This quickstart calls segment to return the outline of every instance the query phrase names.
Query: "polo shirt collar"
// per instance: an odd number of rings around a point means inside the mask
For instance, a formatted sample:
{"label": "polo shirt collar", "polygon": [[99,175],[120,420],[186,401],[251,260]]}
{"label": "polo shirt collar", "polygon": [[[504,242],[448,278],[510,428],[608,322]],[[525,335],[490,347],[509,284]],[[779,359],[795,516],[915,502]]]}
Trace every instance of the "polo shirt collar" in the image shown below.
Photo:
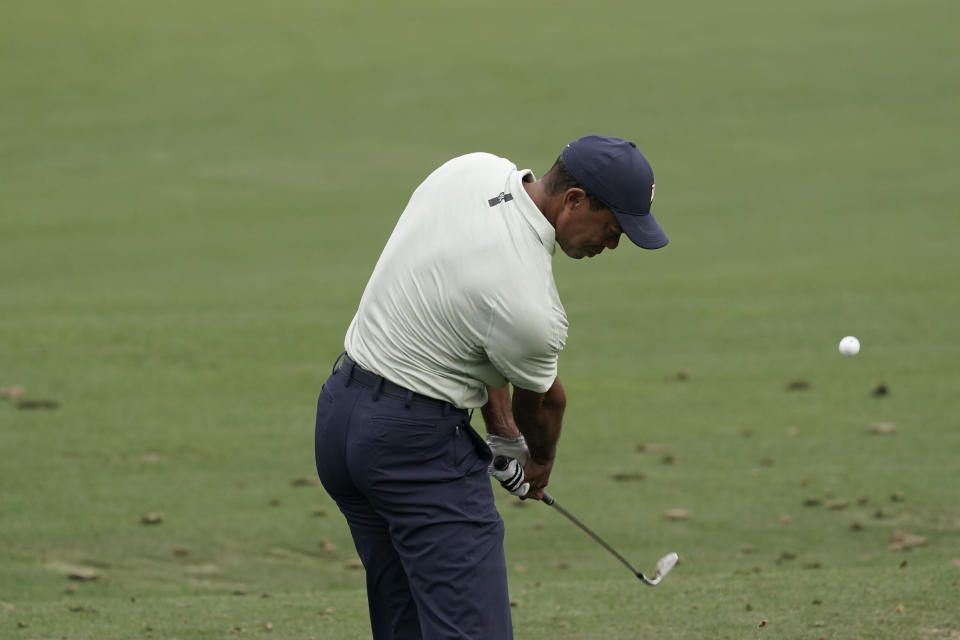
{"label": "polo shirt collar", "polygon": [[514,202],[525,219],[539,237],[543,246],[551,256],[554,255],[556,245],[555,230],[530,197],[523,185],[523,180],[528,175],[536,179],[531,170],[527,169],[513,172],[510,178],[510,191],[515,194]]}

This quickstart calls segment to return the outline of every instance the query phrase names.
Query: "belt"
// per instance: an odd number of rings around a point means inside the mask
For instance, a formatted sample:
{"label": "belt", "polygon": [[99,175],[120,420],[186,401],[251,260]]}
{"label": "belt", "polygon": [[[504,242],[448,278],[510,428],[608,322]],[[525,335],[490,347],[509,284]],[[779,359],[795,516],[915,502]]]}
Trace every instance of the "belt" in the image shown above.
{"label": "belt", "polygon": [[415,402],[433,405],[448,410],[461,411],[448,402],[434,398],[418,393],[396,384],[379,375],[365,369],[358,364],[344,352],[338,369],[342,370],[348,377],[348,383],[354,381],[364,387],[373,389],[375,396],[382,395],[402,400],[409,404]]}

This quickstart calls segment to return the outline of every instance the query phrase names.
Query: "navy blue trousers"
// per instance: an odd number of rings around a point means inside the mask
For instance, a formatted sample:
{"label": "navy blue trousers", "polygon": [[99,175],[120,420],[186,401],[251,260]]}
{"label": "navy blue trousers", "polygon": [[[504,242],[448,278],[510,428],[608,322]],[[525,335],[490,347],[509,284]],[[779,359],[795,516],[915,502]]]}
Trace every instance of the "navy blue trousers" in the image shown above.
{"label": "navy blue trousers", "polygon": [[484,440],[470,427],[467,412],[433,401],[384,393],[382,385],[370,384],[371,374],[355,375],[352,364],[335,370],[325,383],[319,396],[315,439],[316,464],[321,482],[346,518],[365,573],[371,626],[375,640],[450,639],[507,640],[513,638],[503,544],[504,526],[495,506],[487,469],[491,454]]}

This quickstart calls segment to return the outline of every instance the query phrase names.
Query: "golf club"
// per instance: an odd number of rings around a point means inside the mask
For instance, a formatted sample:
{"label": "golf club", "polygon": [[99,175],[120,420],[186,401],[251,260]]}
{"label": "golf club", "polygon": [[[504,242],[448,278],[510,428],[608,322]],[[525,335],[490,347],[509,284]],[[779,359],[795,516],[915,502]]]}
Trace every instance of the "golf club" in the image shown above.
{"label": "golf club", "polygon": [[[555,500],[550,494],[544,492],[542,502],[552,507],[581,529],[621,562],[625,566],[629,568],[636,577],[649,586],[656,586],[676,564],[678,560],[678,553],[670,552],[658,560],[654,573],[649,578],[638,570],[626,559],[582,522],[559,504]],[[509,459],[504,456],[497,456],[494,460],[494,467],[499,470],[505,470],[509,463]]]}

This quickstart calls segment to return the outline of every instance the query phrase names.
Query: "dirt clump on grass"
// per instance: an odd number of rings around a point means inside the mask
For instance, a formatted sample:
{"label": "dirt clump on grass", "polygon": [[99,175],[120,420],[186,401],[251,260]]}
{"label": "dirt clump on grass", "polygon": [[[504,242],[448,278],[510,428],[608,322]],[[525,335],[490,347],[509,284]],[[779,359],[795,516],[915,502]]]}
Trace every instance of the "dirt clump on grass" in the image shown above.
{"label": "dirt clump on grass", "polygon": [[145,525],[155,525],[160,524],[164,522],[164,514],[157,512],[150,512],[141,516],[141,523]]}
{"label": "dirt clump on grass", "polygon": [[24,395],[25,391],[24,387],[20,385],[13,385],[0,388],[0,398],[11,400],[14,400]]}
{"label": "dirt clump on grass", "polygon": [[610,472],[610,476],[613,480],[618,482],[641,481],[645,479],[644,474],[639,472],[627,472],[616,470]]}
{"label": "dirt clump on grass", "polygon": [[895,433],[898,429],[894,423],[886,422],[881,422],[879,423],[875,423],[870,426],[870,432],[877,435],[886,435]]}
{"label": "dirt clump on grass", "polygon": [[918,546],[922,546],[928,544],[928,538],[900,530],[895,530],[891,535],[891,542],[888,548],[892,551],[904,551]]}
{"label": "dirt clump on grass", "polygon": [[16,407],[20,410],[54,410],[59,408],[59,402],[52,400],[46,399],[26,400],[17,401]]}
{"label": "dirt clump on grass", "polygon": [[97,570],[90,567],[75,567],[67,572],[67,578],[71,580],[80,581],[91,581],[98,580],[100,576],[99,572]]}
{"label": "dirt clump on grass", "polygon": [[639,453],[667,453],[671,448],[666,444],[654,443],[641,443],[636,446],[636,451]]}
{"label": "dirt clump on grass", "polygon": [[295,487],[317,486],[321,485],[319,477],[311,476],[299,476],[291,480],[291,485]]}

